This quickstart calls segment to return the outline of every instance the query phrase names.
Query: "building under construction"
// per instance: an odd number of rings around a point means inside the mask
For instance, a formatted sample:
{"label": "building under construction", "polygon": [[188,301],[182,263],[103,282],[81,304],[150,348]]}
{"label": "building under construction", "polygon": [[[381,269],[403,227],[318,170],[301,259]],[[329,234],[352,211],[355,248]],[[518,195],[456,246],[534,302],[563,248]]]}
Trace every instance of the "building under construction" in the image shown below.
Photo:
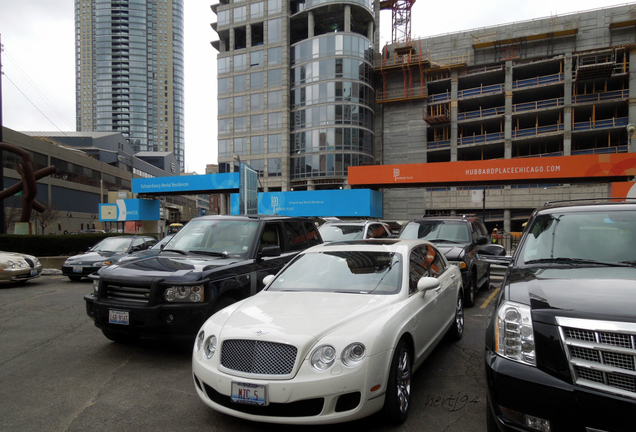
{"label": "building under construction", "polygon": [[[543,157],[632,153],[636,148],[628,133],[628,124],[635,123],[636,78],[630,78],[636,55],[636,5],[625,5],[550,17],[415,40],[397,41],[384,47],[375,57],[376,99],[375,137],[376,161],[384,165],[446,163],[449,169],[466,166],[460,162]],[[614,181],[631,181],[633,177],[609,174],[605,177],[558,180],[537,176],[511,181],[489,181],[485,183],[413,184],[403,188],[384,188],[383,217],[390,219],[407,219],[436,212],[481,213],[483,203],[475,202],[472,191],[485,188],[485,220],[510,230],[518,230],[532,210],[546,201],[607,197],[609,184]]]}

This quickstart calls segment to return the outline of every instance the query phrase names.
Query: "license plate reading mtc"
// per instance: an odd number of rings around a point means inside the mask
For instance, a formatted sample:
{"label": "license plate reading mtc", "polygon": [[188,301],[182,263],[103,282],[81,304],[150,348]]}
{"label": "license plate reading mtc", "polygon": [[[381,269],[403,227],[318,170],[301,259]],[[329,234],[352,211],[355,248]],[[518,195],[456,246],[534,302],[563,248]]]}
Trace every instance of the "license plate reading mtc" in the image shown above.
{"label": "license plate reading mtc", "polygon": [[267,405],[266,392],[266,386],[264,385],[236,382],[232,382],[232,394],[231,398],[234,402],[247,404],[264,406]]}
{"label": "license plate reading mtc", "polygon": [[110,324],[114,324],[129,325],[129,312],[127,311],[123,311],[109,310],[109,322]]}

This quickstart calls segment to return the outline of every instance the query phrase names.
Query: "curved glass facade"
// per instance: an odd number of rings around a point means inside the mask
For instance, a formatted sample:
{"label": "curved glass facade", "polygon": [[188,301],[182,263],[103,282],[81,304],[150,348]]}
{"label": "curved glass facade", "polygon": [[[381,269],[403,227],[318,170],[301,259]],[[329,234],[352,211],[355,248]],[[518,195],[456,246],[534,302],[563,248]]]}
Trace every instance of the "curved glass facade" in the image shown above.
{"label": "curved glass facade", "polygon": [[357,34],[328,33],[302,41],[291,47],[290,99],[291,117],[291,180],[311,179],[317,177],[346,177],[349,166],[373,164],[374,122],[373,104],[376,97],[373,88],[372,43],[365,37]]}

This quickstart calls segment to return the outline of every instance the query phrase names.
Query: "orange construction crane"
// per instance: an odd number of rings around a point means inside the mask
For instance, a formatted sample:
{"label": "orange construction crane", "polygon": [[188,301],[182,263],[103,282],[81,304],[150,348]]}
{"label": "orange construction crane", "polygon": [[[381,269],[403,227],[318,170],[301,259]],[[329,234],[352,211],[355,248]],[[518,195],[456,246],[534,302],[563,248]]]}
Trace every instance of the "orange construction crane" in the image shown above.
{"label": "orange construction crane", "polygon": [[411,37],[411,9],[416,0],[380,0],[380,6],[381,10],[392,9],[392,43],[409,42]]}

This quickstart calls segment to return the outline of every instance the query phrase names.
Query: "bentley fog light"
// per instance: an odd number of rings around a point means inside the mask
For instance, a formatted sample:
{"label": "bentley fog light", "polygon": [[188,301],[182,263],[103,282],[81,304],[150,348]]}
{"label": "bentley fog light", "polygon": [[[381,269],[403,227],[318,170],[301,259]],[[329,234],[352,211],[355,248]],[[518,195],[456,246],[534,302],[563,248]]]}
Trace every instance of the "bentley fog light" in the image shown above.
{"label": "bentley fog light", "polygon": [[203,345],[203,355],[207,360],[211,359],[215,352],[217,347],[217,339],[215,335],[210,335],[205,341]]}
{"label": "bentley fog light", "polygon": [[195,349],[197,352],[200,351],[201,348],[203,344],[205,336],[205,333],[202,329],[198,334],[195,343]]}
{"label": "bentley fog light", "polygon": [[336,357],[336,351],[334,347],[329,345],[323,345],[314,350],[310,358],[310,362],[313,368],[319,371],[323,371],[328,369],[334,364]]}
{"label": "bentley fog light", "polygon": [[512,302],[504,302],[497,311],[496,342],[496,350],[498,354],[509,359],[534,366],[536,365],[533,327],[530,307],[525,305]]}
{"label": "bentley fog light", "polygon": [[353,343],[345,348],[342,354],[341,358],[344,365],[350,367],[354,367],[358,365],[364,359],[365,353],[365,348],[363,344],[359,343]]}

